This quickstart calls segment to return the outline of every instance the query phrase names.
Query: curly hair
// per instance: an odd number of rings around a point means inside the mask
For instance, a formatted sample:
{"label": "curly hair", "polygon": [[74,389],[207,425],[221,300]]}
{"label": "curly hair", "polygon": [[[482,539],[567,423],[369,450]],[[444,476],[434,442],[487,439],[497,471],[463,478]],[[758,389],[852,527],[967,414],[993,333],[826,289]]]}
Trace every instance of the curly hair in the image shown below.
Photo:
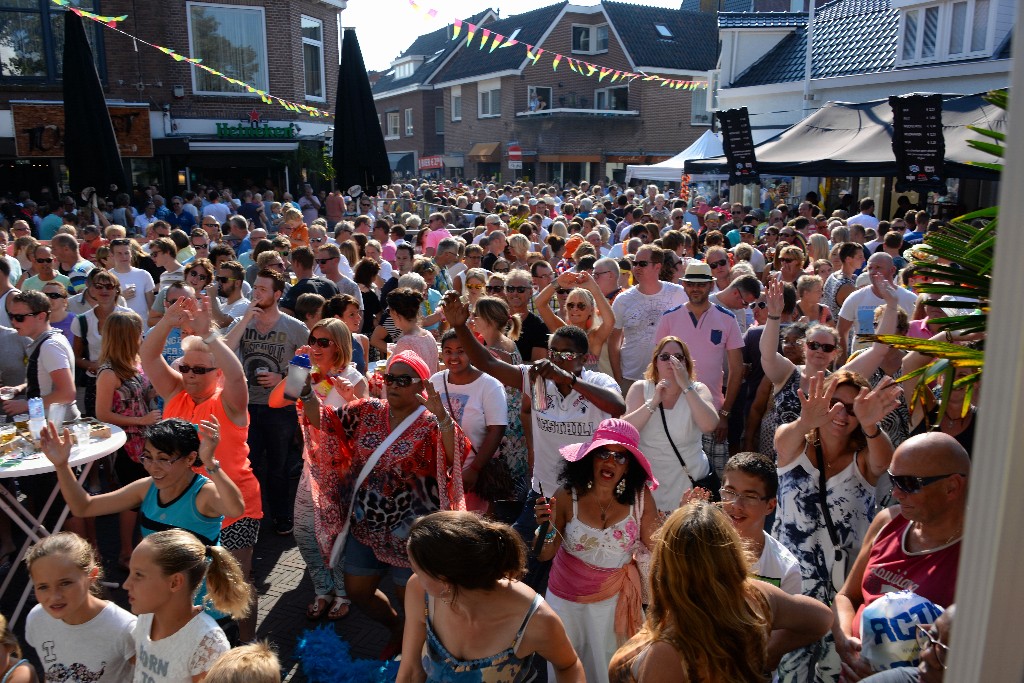
{"label": "curly hair", "polygon": [[[568,490],[574,490],[580,493],[584,492],[593,485],[594,477],[594,451],[592,451],[578,461],[572,462],[567,461],[563,463],[558,482]],[[618,502],[625,505],[631,505],[635,502],[637,494],[641,495],[648,479],[647,473],[644,469],[631,454],[627,452],[627,470],[624,476],[626,486],[622,494],[614,496]]]}

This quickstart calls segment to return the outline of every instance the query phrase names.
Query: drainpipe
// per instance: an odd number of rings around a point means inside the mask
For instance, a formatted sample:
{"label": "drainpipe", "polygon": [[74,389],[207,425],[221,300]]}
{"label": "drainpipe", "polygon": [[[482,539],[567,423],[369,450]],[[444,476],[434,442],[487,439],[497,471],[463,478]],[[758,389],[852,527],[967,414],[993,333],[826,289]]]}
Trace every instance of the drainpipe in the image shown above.
{"label": "drainpipe", "polygon": [[806,35],[805,74],[803,93],[803,113],[805,118],[810,112],[813,99],[813,95],[811,91],[811,83],[813,64],[813,27],[815,15],[815,0],[809,0],[808,20],[807,24]]}

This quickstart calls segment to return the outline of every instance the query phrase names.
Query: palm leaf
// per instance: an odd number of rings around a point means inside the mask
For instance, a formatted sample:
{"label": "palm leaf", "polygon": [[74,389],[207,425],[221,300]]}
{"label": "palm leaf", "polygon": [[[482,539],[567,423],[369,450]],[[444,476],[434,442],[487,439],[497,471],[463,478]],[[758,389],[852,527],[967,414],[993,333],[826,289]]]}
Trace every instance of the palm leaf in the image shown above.
{"label": "palm leaf", "polygon": [[972,131],[999,141],[1006,141],[1006,136],[1004,133],[976,126],[969,125],[967,128]]}

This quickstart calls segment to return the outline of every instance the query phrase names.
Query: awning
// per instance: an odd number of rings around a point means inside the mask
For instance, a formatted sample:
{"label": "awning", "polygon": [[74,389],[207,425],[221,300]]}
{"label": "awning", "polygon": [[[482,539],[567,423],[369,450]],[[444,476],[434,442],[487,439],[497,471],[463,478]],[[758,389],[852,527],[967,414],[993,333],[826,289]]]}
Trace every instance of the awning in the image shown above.
{"label": "awning", "polygon": [[561,154],[540,154],[538,160],[541,162],[563,162],[570,163],[599,162],[603,161],[601,155],[583,155]]}
{"label": "awning", "polygon": [[467,156],[470,161],[481,163],[500,163],[501,159],[500,142],[494,142],[492,143],[476,143],[470,150]]}
{"label": "awning", "polygon": [[298,141],[288,142],[251,142],[189,141],[189,151],[215,151],[230,152],[245,151],[266,152],[293,151],[297,150],[299,145]]}

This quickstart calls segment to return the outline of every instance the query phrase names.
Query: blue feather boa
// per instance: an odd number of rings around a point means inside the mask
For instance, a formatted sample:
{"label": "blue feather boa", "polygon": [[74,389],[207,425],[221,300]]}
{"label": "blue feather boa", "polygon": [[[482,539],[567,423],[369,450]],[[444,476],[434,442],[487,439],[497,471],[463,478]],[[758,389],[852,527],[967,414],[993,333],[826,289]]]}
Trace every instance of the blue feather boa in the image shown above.
{"label": "blue feather boa", "polygon": [[310,683],[389,683],[396,680],[399,665],[397,661],[382,662],[377,660],[352,659],[349,644],[341,639],[330,625],[324,625],[312,630],[307,630],[299,640],[295,652],[295,657],[301,661],[303,672]]}

